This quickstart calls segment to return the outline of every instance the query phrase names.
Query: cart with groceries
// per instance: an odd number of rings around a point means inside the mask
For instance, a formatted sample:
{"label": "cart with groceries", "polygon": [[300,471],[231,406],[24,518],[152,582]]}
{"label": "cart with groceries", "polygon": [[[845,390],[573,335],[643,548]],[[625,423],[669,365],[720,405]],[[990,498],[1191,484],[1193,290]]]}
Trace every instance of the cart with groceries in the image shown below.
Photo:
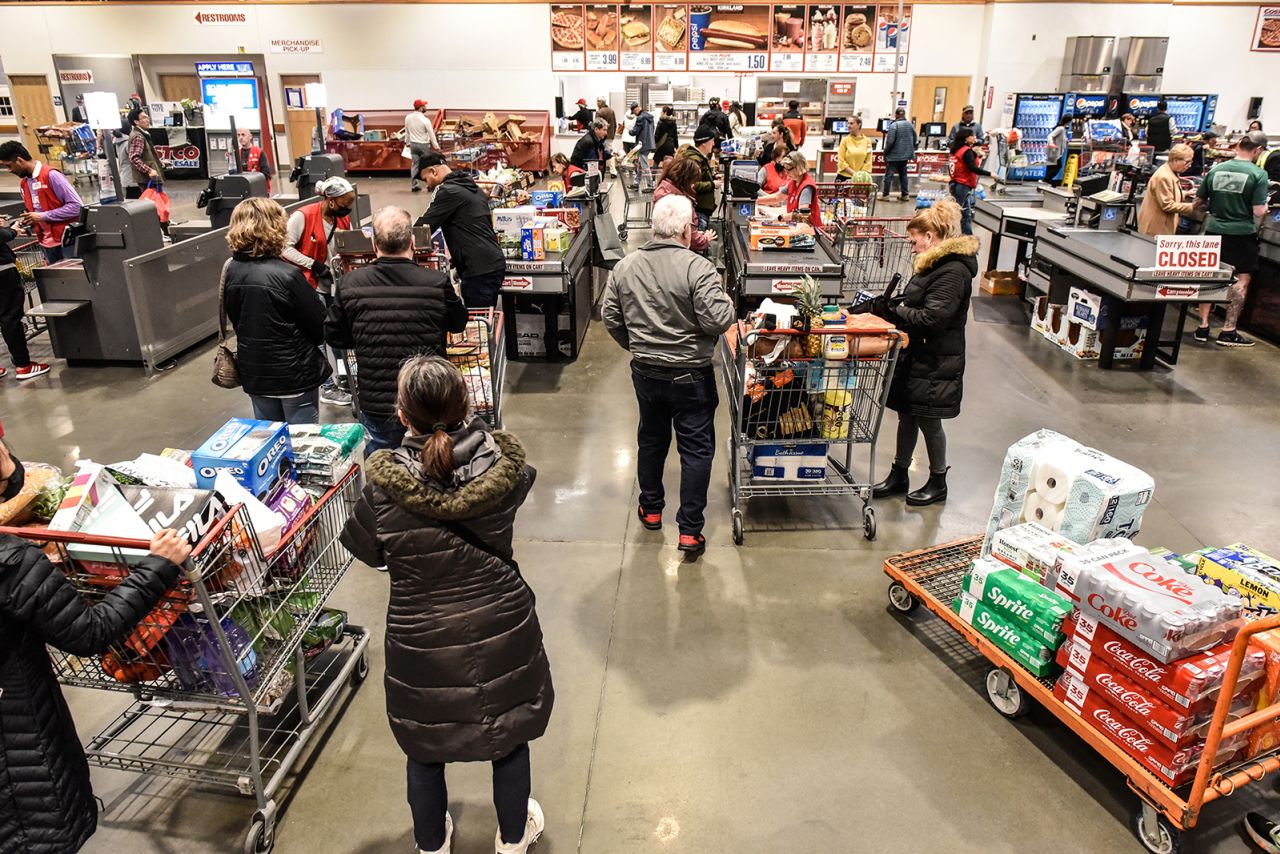
{"label": "cart with groceries", "polygon": [[[35,269],[47,266],[47,260],[39,243],[35,238],[30,238],[17,243],[11,247],[15,254],[16,267],[23,283],[25,304],[27,309],[35,308],[39,301]],[[29,341],[48,329],[45,317],[24,314],[23,321],[24,333]]]}
{"label": "cart with groceries", "polygon": [[[819,328],[811,321],[809,327],[793,328],[794,307],[766,299],[747,321],[739,321],[722,336],[720,364],[729,402],[731,425],[729,478],[732,504],[732,533],[736,545],[745,541],[744,512],[747,499],[762,496],[853,496],[861,502],[863,534],[869,541],[876,537],[876,519],[871,503],[876,442],[895,365],[907,336],[873,315],[850,315],[839,310]],[[853,460],[857,445],[867,449],[865,477]]]}
{"label": "cart with groceries", "polygon": [[1050,431],[1038,431],[1009,448],[986,534],[886,558],[889,606],[906,616],[922,604],[988,660],[984,690],[999,713],[1017,719],[1038,702],[1122,774],[1139,800],[1130,826],[1145,850],[1161,854],[1180,851],[1182,833],[1195,827],[1206,804],[1229,796],[1280,767],[1280,563],[1243,544],[1178,554],[1133,543],[1154,484],[1143,472]]}
{"label": "cart with groceries", "polygon": [[[816,187],[823,223],[835,223],[855,219],[868,218],[874,216],[877,193],[874,182],[866,181],[837,181],[833,182],[819,182]],[[832,239],[837,236],[833,232]]]}
{"label": "cart with groceries", "polygon": [[[84,746],[90,764],[152,776],[181,778],[232,790],[255,799],[256,805],[242,851],[261,854],[273,848],[280,787],[310,741],[323,732],[322,724],[337,711],[347,685],[356,686],[368,675],[368,631],[347,622],[346,613],[328,606],[328,600],[354,559],[338,539],[362,487],[359,467],[346,461],[327,488],[302,487],[304,439],[299,435],[288,458],[299,466],[299,480],[281,474],[260,501],[219,468],[215,491],[169,490],[187,496],[206,495],[204,507],[180,528],[195,545],[178,582],[130,634],[100,655],[75,655],[50,648],[52,666],[62,684],[132,695],[129,706]],[[64,529],[63,519],[55,515],[52,528],[4,527],[0,532],[36,543],[86,600],[97,601],[127,578],[149,549],[149,540]],[[76,514],[78,525],[98,514],[120,514],[129,507],[108,508],[116,500],[151,510],[168,500],[165,488],[120,486],[116,475],[99,466],[81,469],[57,512]],[[341,434],[364,435],[358,425],[335,425]],[[284,425],[250,422],[262,426],[283,436]],[[218,518],[202,536],[197,534],[211,518]],[[231,423],[216,436],[240,425]]]}

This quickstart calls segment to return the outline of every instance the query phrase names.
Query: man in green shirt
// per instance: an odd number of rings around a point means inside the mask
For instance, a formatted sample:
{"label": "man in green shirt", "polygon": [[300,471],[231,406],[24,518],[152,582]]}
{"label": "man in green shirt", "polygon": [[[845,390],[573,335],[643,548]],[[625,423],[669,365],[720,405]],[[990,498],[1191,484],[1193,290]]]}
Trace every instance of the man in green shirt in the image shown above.
{"label": "man in green shirt", "polygon": [[[1215,343],[1229,347],[1252,347],[1254,342],[1235,331],[1244,304],[1251,276],[1259,262],[1258,228],[1260,220],[1267,210],[1268,179],[1266,172],[1252,162],[1266,145],[1266,136],[1260,132],[1250,132],[1237,143],[1235,158],[1215,165],[1200,184],[1198,196],[1207,206],[1210,214],[1205,234],[1222,236],[1221,260],[1234,268],[1236,279],[1230,289],[1225,324]],[[1200,324],[1193,337],[1200,343],[1209,340],[1209,321],[1212,304],[1200,304]]]}

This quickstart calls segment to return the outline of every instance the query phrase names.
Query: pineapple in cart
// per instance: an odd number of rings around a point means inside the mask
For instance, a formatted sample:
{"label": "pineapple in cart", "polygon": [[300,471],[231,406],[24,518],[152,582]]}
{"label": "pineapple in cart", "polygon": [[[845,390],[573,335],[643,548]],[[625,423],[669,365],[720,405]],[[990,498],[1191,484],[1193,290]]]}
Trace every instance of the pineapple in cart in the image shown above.
{"label": "pineapple in cart", "polygon": [[[823,327],[822,315],[824,304],[821,284],[811,276],[806,274],[792,295],[799,315],[805,322],[805,330],[811,333]],[[820,358],[824,349],[821,334],[807,334],[803,339],[804,353],[807,358]]]}

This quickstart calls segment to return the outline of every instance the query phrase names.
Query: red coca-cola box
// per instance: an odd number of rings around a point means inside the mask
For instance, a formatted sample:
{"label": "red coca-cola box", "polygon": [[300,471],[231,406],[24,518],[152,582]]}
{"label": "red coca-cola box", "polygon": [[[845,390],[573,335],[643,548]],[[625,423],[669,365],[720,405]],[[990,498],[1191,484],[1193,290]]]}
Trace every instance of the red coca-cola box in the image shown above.
{"label": "red coca-cola box", "polygon": [[[1174,706],[1190,710],[1212,699],[1220,689],[1231,654],[1231,644],[1224,644],[1167,664],[1155,660],[1150,654],[1091,617],[1074,610],[1063,626],[1068,638],[1067,645],[1074,639],[1082,644],[1085,651],[1077,654],[1076,669],[1083,670],[1092,656],[1102,656],[1121,669],[1133,681],[1156,692]],[[1237,696],[1252,691],[1257,680],[1263,675],[1265,656],[1260,649],[1250,646],[1247,650],[1238,681]]]}

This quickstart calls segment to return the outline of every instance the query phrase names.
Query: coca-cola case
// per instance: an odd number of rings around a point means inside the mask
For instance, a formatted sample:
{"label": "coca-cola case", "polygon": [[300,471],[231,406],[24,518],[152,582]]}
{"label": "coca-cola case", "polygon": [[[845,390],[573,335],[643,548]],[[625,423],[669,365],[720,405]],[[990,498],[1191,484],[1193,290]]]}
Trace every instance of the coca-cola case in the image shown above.
{"label": "coca-cola case", "polygon": [[1091,615],[1165,664],[1231,640],[1243,624],[1240,600],[1206,584],[1172,564],[1125,539],[1097,540],[1059,557],[1057,568],[1057,590],[1072,599],[1082,614]]}

